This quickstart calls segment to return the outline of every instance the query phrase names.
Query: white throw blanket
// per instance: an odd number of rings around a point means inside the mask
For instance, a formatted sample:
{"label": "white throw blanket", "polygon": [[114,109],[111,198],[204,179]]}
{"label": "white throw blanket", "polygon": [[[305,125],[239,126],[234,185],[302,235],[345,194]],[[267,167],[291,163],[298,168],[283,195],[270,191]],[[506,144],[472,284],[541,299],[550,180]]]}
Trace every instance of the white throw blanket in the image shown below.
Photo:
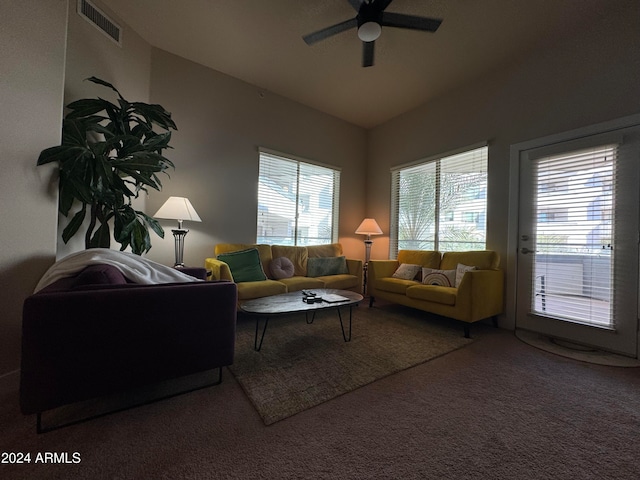
{"label": "white throw blanket", "polygon": [[183,282],[196,282],[201,280],[181,272],[177,269],[154,262],[132,253],[102,248],[94,248],[72,254],[58,261],[47,270],[36,287],[34,293],[62,278],[73,276],[89,265],[104,264],[110,265],[116,268],[129,280],[135,283],[146,284],[157,284]]}

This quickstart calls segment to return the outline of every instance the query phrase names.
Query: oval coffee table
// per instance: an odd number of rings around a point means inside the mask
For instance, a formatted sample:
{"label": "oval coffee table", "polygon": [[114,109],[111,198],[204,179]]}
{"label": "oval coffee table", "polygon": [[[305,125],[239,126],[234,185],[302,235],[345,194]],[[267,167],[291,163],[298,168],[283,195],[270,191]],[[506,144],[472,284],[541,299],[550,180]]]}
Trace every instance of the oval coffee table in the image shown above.
{"label": "oval coffee table", "polygon": [[[239,309],[245,313],[256,316],[256,327],[254,341],[254,350],[259,351],[262,345],[270,317],[299,312],[305,312],[308,324],[313,323],[317,310],[337,309],[344,341],[348,343],[351,339],[352,307],[357,306],[364,296],[352,291],[332,289],[308,289],[306,290],[270,296],[239,302]],[[302,300],[306,297],[302,292],[315,293],[317,297],[323,297],[323,302],[307,303]],[[349,321],[348,334],[345,330],[340,308],[349,306]],[[265,319],[263,330],[258,343],[260,317]],[[312,313],[311,321],[307,316]]]}

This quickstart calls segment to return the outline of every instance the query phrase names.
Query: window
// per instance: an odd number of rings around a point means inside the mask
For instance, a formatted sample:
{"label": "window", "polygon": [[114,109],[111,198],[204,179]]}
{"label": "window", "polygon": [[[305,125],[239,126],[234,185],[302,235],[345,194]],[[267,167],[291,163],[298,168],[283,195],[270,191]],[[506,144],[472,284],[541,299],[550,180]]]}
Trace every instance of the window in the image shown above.
{"label": "window", "polygon": [[[533,312],[587,324],[607,327],[612,325],[612,293],[614,226],[612,208],[615,203],[616,190],[612,188],[617,182],[618,144],[607,144],[533,159],[534,185],[537,189],[533,209],[537,219],[535,252],[532,256],[534,264],[532,284],[534,282],[531,308]],[[559,190],[548,190],[545,185],[556,183],[561,177],[566,188]]]}
{"label": "window", "polygon": [[395,258],[399,249],[422,249],[446,251],[459,251],[486,248],[486,203],[488,148],[484,146],[453,155],[426,160],[409,166],[392,169],[392,213],[390,239],[390,256]]}
{"label": "window", "polygon": [[288,245],[303,245],[326,244],[338,241],[338,218],[340,173],[338,169],[322,166],[261,149],[260,154],[258,196],[257,235],[257,243]]}

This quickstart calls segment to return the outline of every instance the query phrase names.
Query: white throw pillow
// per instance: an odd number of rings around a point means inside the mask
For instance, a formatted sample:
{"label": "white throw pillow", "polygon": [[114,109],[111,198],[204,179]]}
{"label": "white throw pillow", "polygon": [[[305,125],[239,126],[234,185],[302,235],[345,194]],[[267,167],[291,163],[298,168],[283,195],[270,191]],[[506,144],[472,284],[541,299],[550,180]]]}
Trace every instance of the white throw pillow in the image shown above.
{"label": "white throw pillow", "polygon": [[452,287],[455,285],[456,277],[456,270],[441,270],[423,267],[422,270],[422,283],[428,285],[436,285],[441,286]]}
{"label": "white throw pillow", "polygon": [[456,288],[459,286],[465,273],[469,271],[476,270],[476,266],[469,266],[462,264],[458,264],[456,270],[455,284]]}
{"label": "white throw pillow", "polygon": [[398,278],[408,280],[413,280],[421,269],[421,265],[409,264],[401,264],[391,277]]}

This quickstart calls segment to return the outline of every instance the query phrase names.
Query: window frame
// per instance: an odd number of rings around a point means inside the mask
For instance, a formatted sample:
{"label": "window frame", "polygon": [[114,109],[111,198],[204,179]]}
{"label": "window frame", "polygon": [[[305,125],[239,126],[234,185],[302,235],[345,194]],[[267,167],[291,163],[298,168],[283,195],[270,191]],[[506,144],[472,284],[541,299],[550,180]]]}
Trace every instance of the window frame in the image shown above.
{"label": "window frame", "polygon": [[[256,223],[256,243],[262,243],[288,245],[296,246],[334,243],[338,241],[339,233],[339,208],[341,168],[269,149],[258,147],[258,181]],[[261,175],[268,161],[273,167],[279,162],[283,162],[279,165],[286,170],[286,163],[290,167],[295,164],[295,175],[289,179],[295,199],[295,213],[293,219],[289,218],[288,236],[276,235],[261,235],[260,231],[265,225],[260,223],[262,212],[260,206],[261,197],[266,204],[265,198],[261,196]],[[325,228],[330,228],[329,238],[310,237],[302,234],[302,230],[314,225],[301,225],[301,215],[307,214],[312,215],[310,208],[310,198],[312,193],[301,190],[301,178],[305,175],[304,170],[322,169],[332,176],[332,187],[329,198],[331,199],[330,218]],[[307,201],[300,204],[305,198]],[[321,200],[317,199],[319,204]]]}
{"label": "window frame", "polygon": [[[442,235],[440,223],[449,223],[452,215],[456,218],[460,218],[463,214],[463,210],[453,212],[449,205],[441,206],[441,188],[442,170],[450,165],[442,164],[451,158],[466,154],[472,154],[483,149],[484,159],[484,171],[485,177],[484,184],[481,189],[482,193],[474,196],[474,206],[470,208],[484,220],[484,244],[480,249],[486,249],[486,223],[488,204],[488,172],[489,154],[487,141],[480,143],[397,166],[391,168],[390,230],[389,253],[390,258],[397,258],[400,242],[399,235],[400,205],[401,201],[400,182],[400,175],[408,170],[421,167],[430,168],[435,176],[434,182],[436,186],[434,197],[433,239],[426,239],[422,242],[432,242],[432,250],[439,250],[440,244],[448,241],[439,239]],[[484,212],[477,212],[477,201],[482,201],[484,205]],[[429,166],[435,165],[435,169]],[[471,226],[474,223],[466,223]]]}

